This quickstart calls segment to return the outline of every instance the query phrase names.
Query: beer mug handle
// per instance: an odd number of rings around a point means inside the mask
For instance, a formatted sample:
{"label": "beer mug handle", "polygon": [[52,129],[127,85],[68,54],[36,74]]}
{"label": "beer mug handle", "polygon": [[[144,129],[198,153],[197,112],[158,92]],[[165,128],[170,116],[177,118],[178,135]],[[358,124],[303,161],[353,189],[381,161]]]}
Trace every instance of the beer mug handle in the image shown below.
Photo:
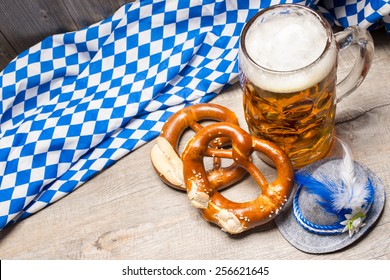
{"label": "beer mug handle", "polygon": [[343,99],[352,93],[362,82],[365,78],[371,65],[373,57],[374,49],[374,45],[373,40],[370,33],[367,30],[354,26],[348,28],[335,34],[335,38],[340,50],[345,49],[353,45],[357,45],[359,49],[359,54],[349,74],[341,81],[337,85],[337,98],[336,103],[340,102]]}

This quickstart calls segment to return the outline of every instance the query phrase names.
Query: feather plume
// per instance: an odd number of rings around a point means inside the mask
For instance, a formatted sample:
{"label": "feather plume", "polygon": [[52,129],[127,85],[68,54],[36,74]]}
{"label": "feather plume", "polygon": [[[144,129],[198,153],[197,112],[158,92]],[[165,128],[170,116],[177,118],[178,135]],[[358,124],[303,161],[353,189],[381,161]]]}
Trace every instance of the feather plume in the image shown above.
{"label": "feather plume", "polygon": [[320,181],[315,178],[310,174],[306,172],[299,171],[295,175],[295,179],[296,183],[305,187],[306,191],[317,196],[318,197],[317,202],[323,209],[330,213],[337,215],[338,211],[334,207],[332,202],[335,189],[337,188],[332,181],[324,180],[324,182]]}
{"label": "feather plume", "polygon": [[340,175],[342,182],[342,186],[334,193],[333,198],[333,202],[335,209],[339,210],[344,209],[355,209],[361,207],[366,204],[368,199],[370,195],[369,183],[368,179],[366,180],[357,180],[355,169],[355,165],[353,160],[351,151],[347,144],[343,140],[338,139],[342,146],[344,153],[343,159],[340,165]]}
{"label": "feather plume", "polygon": [[355,164],[353,160],[351,151],[346,143],[338,139],[342,146],[344,153],[343,158],[337,170],[340,174],[331,174],[323,172],[316,175],[316,177],[302,170],[297,172],[295,176],[296,183],[305,187],[306,190],[318,197],[317,202],[325,211],[340,216],[340,218],[344,218],[344,214],[349,213],[356,209],[361,208],[368,210],[373,201],[374,195],[374,190],[372,184],[368,178],[357,177],[355,168]]}

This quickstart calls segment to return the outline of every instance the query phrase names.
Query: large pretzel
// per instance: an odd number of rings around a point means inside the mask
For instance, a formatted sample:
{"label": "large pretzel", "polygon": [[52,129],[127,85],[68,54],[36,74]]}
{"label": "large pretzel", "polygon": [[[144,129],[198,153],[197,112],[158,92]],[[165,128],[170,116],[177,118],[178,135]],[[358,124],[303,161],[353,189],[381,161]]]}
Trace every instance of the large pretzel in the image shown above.
{"label": "large pretzel", "polygon": [[[290,195],[293,184],[293,167],[286,153],[271,142],[253,137],[236,125],[221,122],[209,125],[198,132],[188,143],[182,154],[184,165],[184,175],[188,196],[193,206],[200,209],[204,218],[209,221],[217,224],[224,230],[232,234],[236,234],[265,223],[274,218],[282,208]],[[221,195],[207,177],[203,162],[203,156],[213,156],[230,158],[249,172],[263,191],[258,197],[251,201],[239,203],[231,201]],[[263,153],[274,162],[279,176],[272,183],[268,182],[256,166],[251,162],[251,155],[254,150]],[[232,150],[210,148],[208,143],[218,136],[230,137],[232,144]]]}
{"label": "large pretzel", "polygon": [[[180,190],[185,190],[185,186],[183,176],[183,164],[177,149],[180,138],[186,128],[190,128],[196,132],[204,128],[198,121],[205,120],[214,120],[239,124],[236,115],[228,109],[222,106],[214,104],[196,104],[182,109],[171,116],[164,125],[160,136],[156,139],[156,143],[151,151],[151,161],[156,171],[164,182],[170,186]],[[225,168],[221,167],[221,159],[215,157],[213,163],[213,169],[206,173],[208,178],[213,184],[218,189],[228,186],[243,178],[247,171],[234,163]],[[228,142],[230,144],[230,139],[216,137],[210,145],[215,148],[221,147]]]}

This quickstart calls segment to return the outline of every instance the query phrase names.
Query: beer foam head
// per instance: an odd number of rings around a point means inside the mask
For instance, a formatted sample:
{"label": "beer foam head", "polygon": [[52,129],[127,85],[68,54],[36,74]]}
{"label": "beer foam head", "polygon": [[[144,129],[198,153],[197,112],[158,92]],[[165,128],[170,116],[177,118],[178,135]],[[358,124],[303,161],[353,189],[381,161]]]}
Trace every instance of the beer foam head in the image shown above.
{"label": "beer foam head", "polygon": [[[259,17],[254,20],[247,30],[244,40],[246,52],[250,59],[246,58],[240,49],[240,66],[246,74],[247,78],[260,87],[264,89],[276,92],[289,92],[301,90],[309,87],[320,81],[328,74],[335,62],[336,56],[336,49],[335,44],[328,46],[329,37],[327,31],[317,15],[306,11],[303,16],[302,13],[281,13],[276,16],[270,16],[265,19],[263,17]],[[266,71],[261,71],[258,67],[259,66]],[[328,50],[324,52],[327,46]]]}

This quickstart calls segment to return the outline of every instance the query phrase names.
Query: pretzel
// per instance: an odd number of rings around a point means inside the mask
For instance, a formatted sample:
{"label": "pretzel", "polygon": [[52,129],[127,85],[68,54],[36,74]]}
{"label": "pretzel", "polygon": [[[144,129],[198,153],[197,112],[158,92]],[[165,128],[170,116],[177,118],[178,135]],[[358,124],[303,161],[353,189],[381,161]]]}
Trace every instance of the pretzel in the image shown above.
{"label": "pretzel", "polygon": [[[196,132],[204,128],[198,121],[205,120],[212,120],[228,122],[238,124],[237,116],[228,109],[222,106],[214,104],[196,104],[182,109],[171,116],[164,125],[160,136],[156,139],[156,143],[151,151],[151,161],[156,171],[164,182],[168,185],[174,188],[185,191],[185,186],[183,176],[183,164],[177,149],[179,141],[185,129],[190,128]],[[220,189],[230,185],[243,178],[247,173],[244,169],[234,163],[227,167],[221,167],[221,159],[214,157],[213,165],[213,169],[209,171],[206,175],[216,188]],[[211,145],[215,148],[220,147],[230,142],[230,139],[222,138],[215,138]]]}
{"label": "pretzel", "polygon": [[[183,172],[188,196],[193,206],[200,209],[204,218],[209,221],[217,224],[224,230],[232,234],[237,234],[254,227],[268,222],[274,218],[283,207],[291,193],[294,173],[292,163],[284,151],[271,142],[253,137],[236,125],[224,122],[220,122],[208,126],[199,131],[188,143],[182,154],[184,165]],[[249,172],[262,190],[261,194],[251,201],[239,203],[231,201],[220,194],[209,180],[205,171],[203,161],[203,156],[215,156],[223,158],[230,158]],[[259,170],[251,161],[251,155],[255,150],[263,153],[273,161],[277,170],[278,176],[272,183],[268,182]],[[223,149],[219,150],[207,146],[217,135],[228,137],[232,140],[232,150]]]}

